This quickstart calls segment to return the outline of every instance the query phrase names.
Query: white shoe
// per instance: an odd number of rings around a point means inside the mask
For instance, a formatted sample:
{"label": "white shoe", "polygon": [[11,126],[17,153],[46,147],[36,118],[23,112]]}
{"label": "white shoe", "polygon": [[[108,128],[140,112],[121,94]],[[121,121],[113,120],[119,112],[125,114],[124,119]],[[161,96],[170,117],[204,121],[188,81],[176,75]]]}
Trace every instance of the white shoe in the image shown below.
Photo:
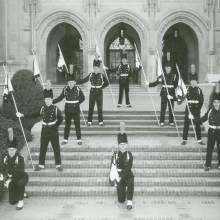
{"label": "white shoe", "polygon": [[16,210],[21,210],[22,209],[24,204],[23,201],[24,200],[19,200],[17,206]]}
{"label": "white shoe", "polygon": [[80,138],[78,141],[77,139],[77,144],[80,145],[82,145],[82,140]]}
{"label": "white shoe", "polygon": [[66,140],[65,138],[62,142],[62,145],[69,143],[68,142],[67,138]]}
{"label": "white shoe", "polygon": [[127,209],[130,210],[132,209],[132,200],[128,200],[127,203]]}
{"label": "white shoe", "polygon": [[104,123],[103,122],[99,122],[100,127],[101,126],[104,126]]}
{"label": "white shoe", "polygon": [[87,122],[87,126],[91,126],[92,124],[92,122]]}

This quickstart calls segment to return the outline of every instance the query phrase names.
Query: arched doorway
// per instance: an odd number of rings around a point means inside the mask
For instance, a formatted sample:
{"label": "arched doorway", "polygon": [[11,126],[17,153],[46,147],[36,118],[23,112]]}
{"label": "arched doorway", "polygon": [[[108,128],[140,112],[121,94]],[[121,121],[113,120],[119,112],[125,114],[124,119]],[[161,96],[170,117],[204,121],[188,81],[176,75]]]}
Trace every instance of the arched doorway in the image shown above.
{"label": "arched doorway", "polygon": [[47,79],[51,80],[52,82],[57,84],[61,84],[65,82],[65,72],[59,72],[57,69],[57,64],[59,56],[58,46],[57,46],[59,42],[59,44],[65,60],[68,69],[71,70],[74,68],[74,70],[76,73],[76,78],[81,78],[83,73],[83,50],[82,39],[79,32],[72,25],[65,23],[60,23],[51,30],[47,39],[47,74],[46,73]]}
{"label": "arched doorway", "polygon": [[191,64],[195,64],[196,68],[196,71],[199,72],[199,60],[198,39],[196,35],[196,34],[192,28],[185,24],[180,22],[180,23],[175,24],[168,29],[163,37],[163,56],[162,60],[166,55],[168,50],[171,54],[171,60],[173,59],[174,62],[178,64],[180,70],[181,76],[183,79],[185,83],[189,83],[189,78],[190,68]]}
{"label": "arched doorway", "polygon": [[[114,26],[107,32],[104,43],[105,61],[105,62],[110,69],[108,72],[110,83],[118,83],[118,79],[117,72],[115,71],[111,71],[111,69],[117,68],[120,63],[121,63],[121,59],[122,49],[123,47],[125,49],[127,54],[128,62],[132,70],[132,77],[130,78],[130,82],[136,84],[140,83],[140,78],[141,80],[140,74],[138,70],[139,64],[137,56],[137,53],[135,49],[136,44],[139,54],[141,54],[140,50],[141,46],[140,39],[137,32],[133,27],[128,24],[122,23],[118,23],[118,24]],[[121,31],[123,31],[124,42],[122,45],[120,41]]]}

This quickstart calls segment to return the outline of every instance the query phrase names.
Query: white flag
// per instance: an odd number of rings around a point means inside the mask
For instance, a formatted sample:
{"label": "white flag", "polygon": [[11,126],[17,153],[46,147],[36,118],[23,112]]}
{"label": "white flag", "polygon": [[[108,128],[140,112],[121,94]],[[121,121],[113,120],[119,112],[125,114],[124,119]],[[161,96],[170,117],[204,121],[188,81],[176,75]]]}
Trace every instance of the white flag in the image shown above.
{"label": "white flag", "polygon": [[61,72],[64,70],[64,66],[68,72],[66,65],[62,52],[58,43],[59,54],[59,57],[57,66],[57,70],[60,72]]}
{"label": "white flag", "polygon": [[40,76],[41,73],[40,72],[39,66],[37,61],[36,56],[34,56],[33,61],[33,79],[36,84],[36,81]]}
{"label": "white flag", "polygon": [[162,76],[163,74],[163,70],[161,61],[159,55],[157,55],[157,65],[156,63],[157,67],[157,71],[156,69],[157,73],[157,76],[158,78]]}

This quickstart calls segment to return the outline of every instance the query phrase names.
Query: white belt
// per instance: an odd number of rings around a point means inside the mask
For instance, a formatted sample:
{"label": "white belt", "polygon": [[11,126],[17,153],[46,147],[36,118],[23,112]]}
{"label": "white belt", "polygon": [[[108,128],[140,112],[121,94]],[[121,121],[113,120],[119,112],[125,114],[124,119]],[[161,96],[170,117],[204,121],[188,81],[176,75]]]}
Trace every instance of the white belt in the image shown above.
{"label": "white belt", "polygon": [[57,124],[56,123],[56,121],[52,121],[54,122],[50,122],[48,123],[44,122],[41,124],[49,126]]}
{"label": "white belt", "polygon": [[197,100],[188,100],[188,103],[197,104],[200,102]]}
{"label": "white belt", "polygon": [[161,87],[166,88],[174,88],[174,86],[172,85],[164,85]]}
{"label": "white belt", "polygon": [[129,74],[120,74],[120,76],[125,77],[129,76],[127,75]]}
{"label": "white belt", "polygon": [[66,100],[65,103],[74,104],[79,103],[79,100],[74,101],[70,101]]}
{"label": "white belt", "polygon": [[216,129],[220,129],[220,126],[215,126],[209,125],[208,124],[209,128]]}
{"label": "white belt", "polygon": [[123,170],[118,168],[117,171],[120,172]]}
{"label": "white belt", "polygon": [[102,88],[102,86],[95,86],[91,85],[91,88]]}

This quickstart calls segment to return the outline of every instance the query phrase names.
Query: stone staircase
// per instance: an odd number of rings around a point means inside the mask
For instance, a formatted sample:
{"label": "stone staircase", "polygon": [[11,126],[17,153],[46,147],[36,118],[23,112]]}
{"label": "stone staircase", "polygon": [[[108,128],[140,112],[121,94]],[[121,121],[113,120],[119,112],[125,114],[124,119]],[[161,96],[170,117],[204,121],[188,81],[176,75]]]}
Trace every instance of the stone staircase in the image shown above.
{"label": "stone staircase", "polygon": [[[209,172],[203,171],[203,165],[205,157],[206,146],[200,147],[195,142],[186,146],[181,146],[179,143],[171,144],[172,139],[177,139],[176,129],[168,126],[162,128],[158,127],[152,111],[130,111],[119,110],[115,111],[105,111],[105,127],[100,127],[94,124],[92,127],[85,127],[82,120],[82,127],[84,142],[83,146],[78,146],[71,138],[68,144],[61,147],[62,164],[64,168],[63,172],[57,172],[54,167],[54,158],[51,146],[49,147],[46,159],[46,169],[39,172],[34,172],[29,164],[27,170],[30,176],[29,183],[27,189],[28,193],[33,196],[70,197],[80,196],[85,197],[107,197],[116,196],[116,188],[109,185],[108,179],[111,155],[115,145],[111,140],[116,139],[115,133],[118,133],[119,122],[123,119],[126,123],[127,131],[129,135],[129,139],[142,140],[139,144],[135,144],[131,140],[129,148],[134,156],[133,170],[135,177],[135,196],[220,196],[220,172],[217,168],[216,160],[217,156],[215,151],[213,158],[213,169]],[[31,149],[33,157],[34,163],[38,164],[39,147],[34,145]],[[177,118],[181,134],[183,123],[183,112],[177,112]],[[72,128],[70,137],[75,136],[75,132]],[[62,136],[64,123],[59,129]],[[95,141],[85,141],[89,137],[95,139]],[[155,142],[150,143],[148,139],[155,140]],[[193,136],[192,129],[189,136]]]}

